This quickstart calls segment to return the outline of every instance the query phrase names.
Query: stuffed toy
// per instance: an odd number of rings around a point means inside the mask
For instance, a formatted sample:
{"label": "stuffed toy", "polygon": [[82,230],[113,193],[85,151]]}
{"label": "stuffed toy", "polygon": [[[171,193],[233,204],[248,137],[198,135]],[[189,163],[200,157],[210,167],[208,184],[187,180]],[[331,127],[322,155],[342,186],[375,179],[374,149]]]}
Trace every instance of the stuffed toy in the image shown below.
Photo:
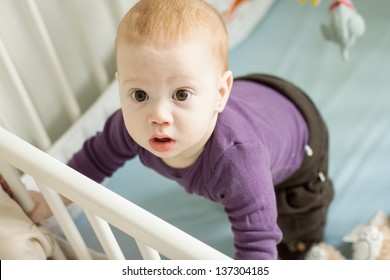
{"label": "stuffed toy", "polygon": [[[367,224],[358,226],[345,236],[343,237],[343,241],[346,242],[351,243],[352,253],[351,259],[356,260],[390,260],[390,219],[382,211],[378,211],[371,220]],[[330,245],[322,242],[311,247],[305,258],[311,260],[340,260],[347,259],[339,251]]]}
{"label": "stuffed toy", "polygon": [[321,30],[323,35],[325,39],[333,42],[340,46],[341,50],[342,57],[344,61],[348,60],[349,54],[349,50],[355,43],[358,37],[362,36],[365,32],[365,22],[363,18],[357,11],[355,7],[350,0],[338,0],[331,3],[329,7],[329,20],[328,24],[321,24]]}
{"label": "stuffed toy", "polygon": [[51,256],[53,252],[53,245],[49,236],[42,232],[27,216],[17,202],[13,199],[13,195],[10,187],[1,174],[0,175],[0,247],[0,260],[14,260],[19,259],[26,260],[30,259],[43,260]]}
{"label": "stuffed toy", "polygon": [[[4,175],[0,173],[0,260],[42,260],[51,259],[55,260],[78,259],[79,257],[72,248],[69,242],[65,239],[59,236],[61,232],[54,216],[36,224],[29,218],[23,209],[18,203],[14,194],[15,186],[7,182],[12,182],[12,180],[7,181]],[[77,217],[82,210],[77,204],[72,204],[66,207],[73,218]],[[88,248],[90,254],[92,259],[107,260],[107,255]],[[23,180],[27,187],[38,190],[31,176],[25,175]]]}

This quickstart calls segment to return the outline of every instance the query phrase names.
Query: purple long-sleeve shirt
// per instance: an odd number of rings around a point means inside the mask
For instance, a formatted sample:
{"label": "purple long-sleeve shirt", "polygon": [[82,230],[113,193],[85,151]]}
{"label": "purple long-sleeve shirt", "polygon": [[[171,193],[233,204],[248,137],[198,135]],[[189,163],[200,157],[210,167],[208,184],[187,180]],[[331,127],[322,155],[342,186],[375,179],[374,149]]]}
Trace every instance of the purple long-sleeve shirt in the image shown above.
{"label": "purple long-sleeve shirt", "polygon": [[187,192],[197,194],[223,205],[232,227],[236,252],[235,259],[277,259],[276,245],[281,239],[282,234],[277,224],[277,212],[274,185],[286,178],[299,168],[304,156],[304,147],[308,139],[308,131],[306,123],[296,107],[284,97],[274,90],[254,82],[240,80],[234,82],[230,98],[225,109],[219,116],[215,130],[206,144],[203,152],[191,167],[183,169],[175,169],[166,165],[162,160],[136,144],[126,131],[121,110],[116,111],[107,121],[104,130],[87,141],[79,152],[70,160],[69,165],[94,180],[100,182],[128,160],[138,155],[142,163],[163,175],[176,181],[184,187]]}

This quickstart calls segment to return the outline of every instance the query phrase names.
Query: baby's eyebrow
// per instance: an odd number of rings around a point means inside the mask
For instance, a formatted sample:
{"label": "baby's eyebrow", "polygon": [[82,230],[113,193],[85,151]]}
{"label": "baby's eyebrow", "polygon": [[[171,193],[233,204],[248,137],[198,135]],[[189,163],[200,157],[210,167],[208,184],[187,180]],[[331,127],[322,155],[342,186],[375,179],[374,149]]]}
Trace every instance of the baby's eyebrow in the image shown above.
{"label": "baby's eyebrow", "polygon": [[188,76],[174,76],[176,77],[172,77],[168,78],[168,82],[181,81],[189,82],[193,82],[197,81],[192,77]]}
{"label": "baby's eyebrow", "polygon": [[135,77],[130,77],[132,78],[128,78],[123,81],[123,84],[132,83],[139,83],[145,81],[141,78]]}

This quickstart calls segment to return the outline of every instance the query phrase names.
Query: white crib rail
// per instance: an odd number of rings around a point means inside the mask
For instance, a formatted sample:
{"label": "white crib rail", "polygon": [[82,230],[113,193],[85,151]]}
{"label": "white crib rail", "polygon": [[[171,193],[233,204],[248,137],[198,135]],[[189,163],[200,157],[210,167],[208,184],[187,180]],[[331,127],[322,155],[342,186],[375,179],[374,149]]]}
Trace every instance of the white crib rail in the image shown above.
{"label": "white crib rail", "polygon": [[0,158],[24,172],[29,174],[41,183],[70,199],[82,207],[91,216],[97,216],[136,239],[144,258],[159,258],[158,252],[171,259],[229,259],[229,257],[214,249],[155,216],[79,173],[4,129],[0,127]]}
{"label": "white crib rail", "polygon": [[100,243],[108,258],[111,259],[121,260],[125,258],[122,251],[115,238],[108,223],[104,220],[95,215],[92,214],[85,210],[85,213],[100,242]]}
{"label": "white crib rail", "polygon": [[20,179],[20,175],[16,169],[0,158],[0,173],[6,180],[9,185],[12,186],[12,190],[13,192],[14,198],[22,208],[25,212],[29,212],[33,210],[35,206],[34,203],[28,194],[26,189],[24,187]]}
{"label": "white crib rail", "polygon": [[61,64],[59,57],[50,37],[49,33],[43,20],[40,12],[35,1],[33,0],[27,0],[24,2],[31,17],[33,21],[37,34],[38,34],[43,47],[48,56],[54,72],[56,75],[62,91],[60,91],[62,99],[64,103],[70,117],[74,122],[79,118],[81,114],[81,110],[79,105],[73,93],[73,91],[69,81]]}
{"label": "white crib rail", "polygon": [[61,199],[59,195],[54,190],[47,187],[41,183],[37,182],[38,186],[51,209],[54,215],[57,219],[60,226],[68,240],[74,251],[76,256],[80,259],[92,259],[92,258],[84,241],[76,226]]}
{"label": "white crib rail", "polygon": [[95,77],[97,85],[98,85],[100,92],[103,92],[106,88],[110,81],[109,76],[105,68],[103,63],[94,50],[91,42],[87,39],[88,37],[89,30],[86,29],[85,24],[82,23],[82,17],[83,15],[76,5],[76,0],[63,2],[69,5],[71,11],[73,15],[73,20],[77,22],[77,26],[80,26],[77,30],[77,38],[79,43],[84,51],[87,63],[91,65],[91,68]]}
{"label": "white crib rail", "polygon": [[[52,144],[50,139],[48,135],[40,118],[36,109],[18,72],[9,54],[1,37],[0,38],[0,61],[2,61],[13,84],[16,90],[16,93],[20,99],[21,105],[26,111],[32,128],[32,133],[34,133],[38,145],[43,149],[48,149]],[[6,119],[2,115],[1,120],[2,123],[6,123]]]}

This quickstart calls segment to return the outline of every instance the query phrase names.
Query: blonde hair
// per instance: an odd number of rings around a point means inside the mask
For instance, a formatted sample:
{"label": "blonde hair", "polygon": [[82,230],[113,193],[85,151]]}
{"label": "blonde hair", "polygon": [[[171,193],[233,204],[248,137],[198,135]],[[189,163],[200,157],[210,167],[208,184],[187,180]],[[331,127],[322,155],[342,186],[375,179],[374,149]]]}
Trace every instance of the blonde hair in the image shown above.
{"label": "blonde hair", "polygon": [[220,62],[223,71],[226,71],[228,67],[228,37],[226,27],[222,18],[214,8],[203,0],[141,0],[132,7],[119,24],[116,41],[116,49],[120,43],[131,43],[135,44],[156,43],[166,46],[180,42],[186,42],[192,40],[205,40],[210,45],[213,56]]}

